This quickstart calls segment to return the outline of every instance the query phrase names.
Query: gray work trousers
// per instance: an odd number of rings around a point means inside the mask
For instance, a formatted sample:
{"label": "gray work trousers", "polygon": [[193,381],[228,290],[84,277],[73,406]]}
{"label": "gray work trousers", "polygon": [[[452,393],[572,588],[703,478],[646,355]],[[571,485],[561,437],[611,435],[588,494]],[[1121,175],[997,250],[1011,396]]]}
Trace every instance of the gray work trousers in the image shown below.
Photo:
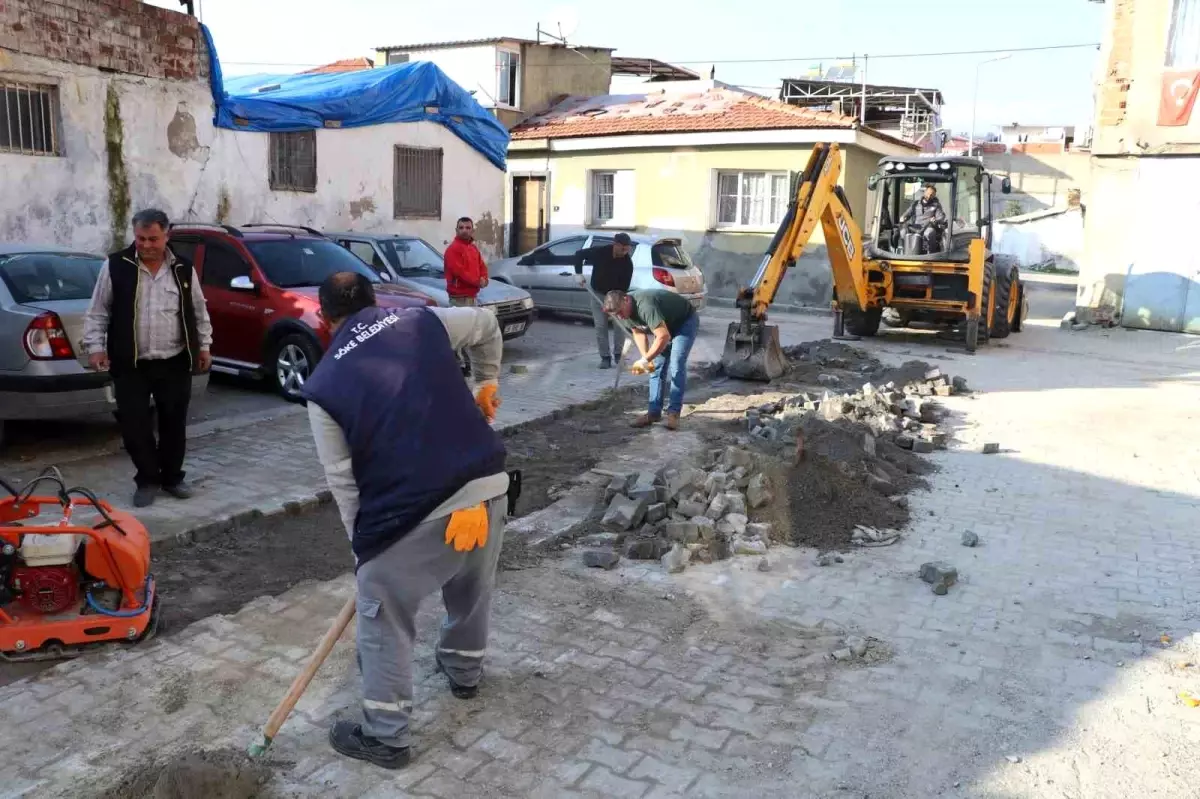
{"label": "gray work trousers", "polygon": [[487,545],[468,552],[458,552],[444,540],[449,517],[423,523],[376,557],[360,567],[357,573],[357,651],[363,682],[363,733],[394,747],[410,746],[409,722],[413,695],[412,664],[416,617],[421,601],[440,587],[447,616],[442,626],[436,655],[451,678],[459,685],[472,686],[479,684],[487,642],[491,599],[504,529],[506,494],[488,501],[489,529]]}
{"label": "gray work trousers", "polygon": [[[596,334],[599,353],[602,358],[620,358],[625,337],[621,327],[615,323],[604,313],[602,305],[594,297],[590,299],[593,322]],[[609,333],[610,327],[612,333],[611,350],[610,348]]]}

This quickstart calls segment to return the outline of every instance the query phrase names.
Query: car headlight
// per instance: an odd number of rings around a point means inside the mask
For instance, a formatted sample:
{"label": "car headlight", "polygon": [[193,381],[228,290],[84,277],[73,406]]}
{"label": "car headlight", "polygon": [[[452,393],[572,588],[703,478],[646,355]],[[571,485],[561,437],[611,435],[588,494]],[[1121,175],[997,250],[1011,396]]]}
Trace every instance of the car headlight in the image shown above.
{"label": "car headlight", "polygon": [[522,308],[527,309],[531,309],[535,306],[532,297],[527,297],[522,299],[521,304]]}

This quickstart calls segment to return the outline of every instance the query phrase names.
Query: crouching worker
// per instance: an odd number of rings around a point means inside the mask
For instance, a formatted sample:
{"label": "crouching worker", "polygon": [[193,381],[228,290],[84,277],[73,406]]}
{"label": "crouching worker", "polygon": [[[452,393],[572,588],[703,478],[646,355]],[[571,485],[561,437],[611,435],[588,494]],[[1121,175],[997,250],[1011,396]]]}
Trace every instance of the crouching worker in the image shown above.
{"label": "crouching worker", "polygon": [[[337,273],[328,278],[319,289],[320,311],[333,330],[333,342],[304,388],[317,452],[350,539],[356,560],[358,657],[363,683],[363,724],[340,720],[330,730],[330,742],[338,753],[389,768],[403,768],[409,761],[414,623],[420,601],[440,588],[447,613],[437,648],[437,667],[446,674],[453,696],[467,700],[477,693],[487,641],[491,596],[501,543],[509,483],[502,440],[490,426],[500,402],[496,392],[503,342],[494,314],[483,308],[386,309],[377,307],[371,282],[357,273]],[[469,353],[478,392],[474,398],[456,362],[455,352],[462,347]]]}

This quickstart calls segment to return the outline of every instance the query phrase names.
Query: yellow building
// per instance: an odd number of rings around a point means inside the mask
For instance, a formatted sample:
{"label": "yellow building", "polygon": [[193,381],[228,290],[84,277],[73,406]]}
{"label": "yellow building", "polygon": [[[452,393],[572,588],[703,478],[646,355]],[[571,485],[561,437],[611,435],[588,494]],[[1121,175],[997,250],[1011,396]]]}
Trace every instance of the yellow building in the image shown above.
{"label": "yellow building", "polygon": [[1200,216],[1200,107],[1200,0],[1107,0],[1109,14],[1097,72],[1095,121],[1091,155],[1090,191],[1086,195],[1085,254],[1080,276],[1077,315],[1083,321],[1105,321],[1119,314],[1124,326],[1200,333],[1200,255],[1187,239]]}
{"label": "yellow building", "polygon": [[[513,128],[509,152],[506,216],[509,254],[518,254],[548,240],[584,231],[615,230],[681,237],[694,261],[705,272],[710,297],[729,298],[751,279],[790,201],[792,175],[804,167],[814,142],[839,142],[846,158],[842,181],[855,216],[866,225],[867,181],[881,156],[918,152],[916,145],[860,127],[853,118],[789,106],[711,80],[663,83],[665,89],[636,94],[566,98]],[[786,305],[826,305],[830,299],[831,279],[819,229],[812,247],[781,287],[779,302]]]}

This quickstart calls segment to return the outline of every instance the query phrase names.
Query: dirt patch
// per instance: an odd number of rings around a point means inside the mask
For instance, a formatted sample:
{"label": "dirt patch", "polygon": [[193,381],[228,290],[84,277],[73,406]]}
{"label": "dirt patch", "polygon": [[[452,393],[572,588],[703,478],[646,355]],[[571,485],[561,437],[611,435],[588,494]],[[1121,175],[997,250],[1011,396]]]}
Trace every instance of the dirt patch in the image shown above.
{"label": "dirt patch", "polygon": [[810,453],[800,464],[791,466],[780,464],[767,472],[772,485],[784,487],[781,497],[761,511],[755,520],[771,523],[776,536],[788,544],[816,548],[822,551],[848,551],[851,547],[851,537],[856,525],[864,525],[881,529],[902,527],[909,520],[909,512],[879,493],[867,487],[845,462],[836,462],[822,455]]}
{"label": "dirt patch", "polygon": [[[896,486],[896,493],[904,493],[913,489],[927,487],[927,482],[920,477],[932,472],[935,468],[929,461],[882,438],[873,436],[868,426],[845,419],[829,422],[810,414],[800,424],[806,453],[822,456],[833,464],[842,464],[842,474],[850,474],[863,480],[867,473],[881,473]],[[869,454],[865,448],[867,436],[874,438],[875,455]]]}
{"label": "dirt patch", "polygon": [[622,445],[645,432],[628,426],[635,412],[645,412],[646,389],[639,386],[612,392],[595,401],[571,407],[543,420],[502,433],[508,453],[507,468],[522,470],[522,492],[517,504],[517,516],[525,516],[554,502],[574,478],[590,469],[611,449]]}
{"label": "dirt patch", "polygon": [[152,551],[152,565],[163,601],[160,635],[169,635],[198,620],[214,614],[234,612],[256,596],[281,594],[302,581],[331,579],[353,569],[353,555],[335,505],[325,504],[310,512],[279,515],[209,537],[197,543],[171,541],[155,545]]}
{"label": "dirt patch", "polygon": [[207,752],[189,752],[174,756],[165,762],[155,762],[138,767],[119,780],[117,784],[99,794],[112,799],[256,799],[267,795],[265,787],[271,776],[271,770],[267,765],[254,762],[244,753],[231,750],[218,750]]}

